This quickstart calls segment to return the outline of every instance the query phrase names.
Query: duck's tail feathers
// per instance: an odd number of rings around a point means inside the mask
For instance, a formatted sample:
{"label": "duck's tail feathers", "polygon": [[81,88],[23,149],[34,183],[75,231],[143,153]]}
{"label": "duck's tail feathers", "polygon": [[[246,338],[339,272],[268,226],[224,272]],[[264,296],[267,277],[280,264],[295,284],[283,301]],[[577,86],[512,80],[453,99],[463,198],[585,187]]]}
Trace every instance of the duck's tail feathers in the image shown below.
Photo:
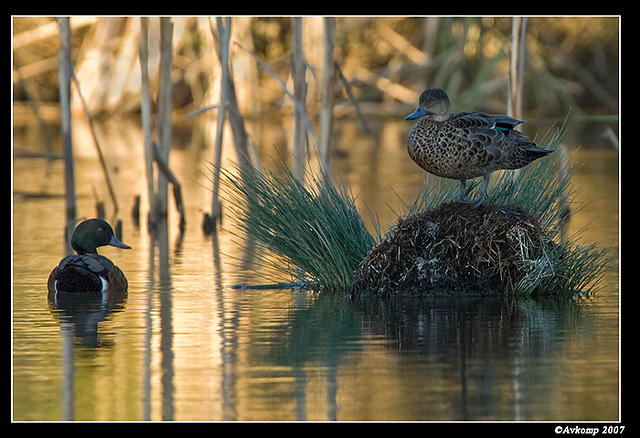
{"label": "duck's tail feathers", "polygon": [[541,157],[545,156],[553,152],[554,152],[554,150],[550,150],[544,149],[540,147],[533,143],[529,143],[531,144],[524,148],[526,151],[536,155],[538,158]]}

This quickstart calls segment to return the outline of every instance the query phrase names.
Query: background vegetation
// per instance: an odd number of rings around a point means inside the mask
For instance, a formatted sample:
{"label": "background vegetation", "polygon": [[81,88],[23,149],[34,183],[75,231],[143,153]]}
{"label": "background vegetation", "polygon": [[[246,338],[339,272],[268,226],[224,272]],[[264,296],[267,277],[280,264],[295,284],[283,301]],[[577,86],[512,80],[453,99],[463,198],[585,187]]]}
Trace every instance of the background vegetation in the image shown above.
{"label": "background vegetation", "polygon": [[[239,158],[250,154],[243,120],[282,114],[290,118],[294,104],[303,108],[310,133],[318,144],[312,125],[320,112],[326,62],[327,21],[322,17],[238,17],[228,20],[193,17],[152,18],[128,17],[71,17],[71,59],[75,75],[71,106],[94,116],[141,113],[145,133],[149,187],[153,187],[153,160],[173,184],[176,202],[182,212],[180,186],[168,167],[172,122],[202,109],[227,104]],[[456,110],[475,110],[498,113],[506,112],[513,22],[510,17],[340,17],[335,20],[334,58],[339,79],[328,90],[334,92],[333,113],[337,116],[355,116],[356,112],[396,117],[415,107],[419,94],[426,88],[445,88]],[[294,147],[293,174],[284,173],[282,181],[270,172],[244,173],[232,186],[244,196],[235,200],[236,214],[250,235],[266,230],[260,242],[284,257],[298,279],[316,281],[325,286],[348,286],[353,269],[373,242],[346,190],[333,190],[329,173],[310,176],[311,191],[304,185],[304,147],[299,154]],[[618,116],[619,17],[534,17],[527,20],[524,63],[524,118],[564,118],[572,107],[572,116]],[[59,102],[58,73],[61,28],[54,18],[43,17],[13,17],[14,104],[25,100],[33,107]],[[218,199],[222,130],[217,128],[212,217],[222,217]],[[158,137],[166,126],[169,133],[155,147],[151,133],[151,114],[156,114]],[[284,233],[271,227],[276,220],[285,230],[300,224],[292,239],[271,241]],[[167,214],[166,188],[163,203],[157,208],[159,217]],[[284,200],[277,216],[272,213],[278,200]],[[332,270],[321,265],[325,261],[339,272],[321,275]],[[339,246],[344,241],[358,243],[347,249]],[[222,127],[224,111],[218,111],[218,126]],[[140,67],[148,64],[148,82]],[[276,195],[272,202],[261,203],[271,193]],[[300,238],[311,229],[305,245]],[[302,164],[302,173],[296,171],[296,163]],[[518,192],[532,194],[518,185]],[[80,100],[77,89],[81,88],[84,101]],[[265,224],[249,222],[263,218]]]}
{"label": "background vegetation", "polygon": [[[428,87],[445,88],[457,109],[503,112],[506,106],[511,28],[510,17],[471,17],[459,18],[437,17],[338,17],[335,42],[335,59],[364,111],[394,115],[398,104],[415,106],[419,92]],[[530,17],[527,22],[524,92],[524,112],[528,118],[565,116],[570,106],[574,114],[609,115],[618,113],[619,17]],[[105,115],[140,111],[140,73],[137,54],[140,26],[138,17],[76,17],[71,19],[75,70],[92,113]],[[275,80],[233,43],[238,43],[262,59],[284,79],[290,78],[291,19],[274,17],[235,17],[233,24],[230,57],[241,111],[247,118],[290,108],[291,104]],[[220,68],[210,27],[215,27],[215,21],[202,17],[176,17],[173,44],[174,109],[178,115],[218,102]],[[14,101],[25,101],[29,91],[39,103],[58,102],[58,26],[52,17],[13,17]],[[313,114],[319,106],[322,68],[322,17],[305,17],[303,34],[309,89],[307,95],[308,111]],[[158,19],[149,21],[150,72],[152,84],[157,83],[158,43]],[[348,101],[345,86],[336,85],[337,104]]]}

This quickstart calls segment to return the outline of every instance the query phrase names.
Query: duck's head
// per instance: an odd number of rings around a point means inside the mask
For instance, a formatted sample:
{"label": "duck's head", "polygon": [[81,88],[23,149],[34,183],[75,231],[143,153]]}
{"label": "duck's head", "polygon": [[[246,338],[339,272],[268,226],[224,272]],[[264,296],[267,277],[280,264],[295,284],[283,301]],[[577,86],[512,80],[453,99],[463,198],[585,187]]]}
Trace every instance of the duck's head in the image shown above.
{"label": "duck's head", "polygon": [[90,219],[82,222],[76,227],[72,235],[71,242],[71,246],[78,254],[82,255],[88,253],[97,253],[97,248],[101,246],[106,246],[108,245],[126,249],[131,249],[131,247],[119,241],[114,235],[112,227],[106,221],[99,219]]}
{"label": "duck's head", "polygon": [[448,119],[451,114],[450,102],[446,93],[440,89],[428,89],[421,94],[419,98],[419,103],[418,107],[411,115],[407,116],[405,120],[413,120],[425,116],[437,121],[444,121]]}

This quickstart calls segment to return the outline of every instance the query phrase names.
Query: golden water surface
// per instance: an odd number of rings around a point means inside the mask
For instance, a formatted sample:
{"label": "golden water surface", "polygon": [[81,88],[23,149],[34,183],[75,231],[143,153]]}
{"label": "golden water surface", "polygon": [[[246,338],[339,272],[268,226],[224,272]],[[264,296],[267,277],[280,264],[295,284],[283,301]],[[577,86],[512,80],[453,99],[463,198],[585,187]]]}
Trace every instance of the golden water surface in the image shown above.
{"label": "golden water surface", "polygon": [[[181,238],[172,199],[168,230],[155,241],[146,230],[146,186],[139,120],[114,120],[97,126],[115,189],[123,226],[123,241],[134,248],[129,251],[108,247],[100,251],[124,270],[129,282],[129,298],[117,308],[76,316],[53,310],[46,299],[46,276],[64,255],[63,162],[23,154],[45,151],[34,123],[14,127],[13,193],[13,420],[60,420],[501,420],[606,421],[619,419],[619,293],[617,264],[605,277],[598,295],[564,302],[502,299],[440,298],[354,301],[337,294],[319,294],[298,290],[236,290],[228,285],[263,281],[248,267],[231,219],[225,217],[222,230],[213,238],[200,230],[203,211],[210,211],[211,195],[205,162],[212,161],[211,130],[177,126],[170,164],[183,185],[188,227]],[[400,197],[417,192],[426,175],[407,156],[404,142],[411,126],[403,121],[379,121],[374,137],[366,137],[354,122],[337,123],[336,144],[340,157],[335,168],[346,176],[364,214],[367,209],[377,215],[385,228],[393,222]],[[584,228],[578,242],[604,245],[619,253],[618,151],[597,137],[576,151],[579,141],[568,135],[572,163],[580,167],[574,178],[578,202],[590,202],[571,219],[570,233]],[[105,202],[109,221],[114,211],[86,124],[74,119],[75,175],[78,217],[94,217],[96,197]],[[265,166],[276,145],[286,144],[288,128],[266,123],[260,129],[260,155]],[[143,223],[136,227],[130,214],[135,195],[142,195]],[[223,163],[236,156],[227,146]],[[60,154],[59,137],[55,137],[55,152]]]}

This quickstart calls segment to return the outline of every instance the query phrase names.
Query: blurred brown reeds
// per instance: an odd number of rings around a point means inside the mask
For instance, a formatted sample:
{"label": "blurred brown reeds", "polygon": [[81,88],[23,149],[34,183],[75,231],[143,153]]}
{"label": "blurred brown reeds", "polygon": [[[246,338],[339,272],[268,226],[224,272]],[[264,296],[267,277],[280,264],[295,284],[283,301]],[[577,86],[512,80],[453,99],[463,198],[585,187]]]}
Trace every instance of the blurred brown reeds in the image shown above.
{"label": "blurred brown reeds", "polygon": [[[64,40],[53,17],[13,17],[14,106],[18,109],[25,100],[40,119],[43,115],[42,107],[60,105],[66,97],[67,80],[58,73],[58,53],[69,57],[78,87],[71,90],[70,107],[79,112],[84,108],[94,117],[141,113],[145,145],[152,215],[167,216],[167,179],[173,183],[177,205],[183,214],[179,184],[171,172],[168,162],[172,124],[184,116],[218,108],[214,163],[220,163],[224,118],[230,122],[239,163],[249,160],[250,127],[244,123],[265,115],[293,115],[295,125],[291,143],[293,173],[302,179],[310,150],[318,153],[327,173],[332,155],[332,118],[357,115],[367,127],[366,116],[398,116],[413,108],[422,89],[437,87],[446,90],[455,108],[501,113],[512,103],[522,118],[563,117],[572,107],[572,115],[604,115],[618,117],[619,17],[534,17],[524,20],[499,17],[238,17],[212,20],[206,17],[145,18],[135,17],[71,17]],[[220,205],[214,188],[213,217],[219,214]],[[519,85],[509,93],[509,76],[516,79]],[[512,51],[510,46],[519,40],[524,51]],[[151,138],[154,111],[157,143]],[[69,49],[61,51],[61,42],[68,41]],[[81,87],[84,103],[76,94]],[[315,125],[321,127],[316,138]]]}
{"label": "blurred brown reeds", "polygon": [[[349,82],[356,97],[366,110],[395,114],[397,103],[413,107],[419,92],[428,87],[443,87],[460,108],[503,112],[506,107],[512,20],[507,17],[470,17],[458,18],[436,17],[338,17],[335,21],[335,60]],[[530,116],[563,116],[569,106],[587,113],[614,114],[618,109],[619,17],[531,17],[527,22],[524,94],[524,112]],[[141,95],[137,50],[140,33],[139,17],[71,17],[74,68],[90,110],[94,115],[139,111]],[[291,106],[274,78],[257,68],[247,53],[234,46],[234,41],[262,59],[284,79],[293,73],[289,57],[292,52],[292,19],[273,17],[238,17],[233,19],[230,58],[241,113],[247,117],[276,112]],[[218,102],[221,71],[207,17],[178,17],[171,20],[175,23],[173,47],[172,81],[174,85],[174,116]],[[54,19],[45,17],[13,17],[13,55],[21,77],[32,84],[36,100],[46,103],[58,101],[57,58],[59,40]],[[308,86],[307,105],[311,115],[319,112],[322,83],[315,75],[323,73],[323,17],[305,17],[301,19]],[[159,21],[152,18],[149,22],[149,73],[152,88],[158,83]],[[16,74],[14,80],[14,101],[27,99]],[[344,87],[335,87],[337,104],[349,101]],[[73,99],[74,108],[81,109],[78,100]],[[351,108],[336,113],[355,113]]]}

